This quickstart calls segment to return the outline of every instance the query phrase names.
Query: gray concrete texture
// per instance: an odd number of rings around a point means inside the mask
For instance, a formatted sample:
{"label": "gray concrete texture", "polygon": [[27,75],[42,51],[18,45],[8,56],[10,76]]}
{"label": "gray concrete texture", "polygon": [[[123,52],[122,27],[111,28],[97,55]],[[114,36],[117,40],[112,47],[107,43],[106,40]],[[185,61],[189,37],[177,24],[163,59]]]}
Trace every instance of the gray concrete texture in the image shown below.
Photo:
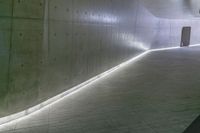
{"label": "gray concrete texture", "polygon": [[200,17],[199,10],[200,3],[199,0],[139,0],[143,2],[143,3],[146,7],[149,10],[157,17],[161,18],[176,19],[192,19],[198,17]]}
{"label": "gray concrete texture", "polygon": [[196,34],[200,29],[197,27],[200,23],[198,20],[194,19],[177,20],[157,17],[139,0],[0,0],[0,91],[0,117],[18,112],[33,106],[72,87],[125,61],[149,49],[163,47],[178,46],[180,42],[181,32],[182,26],[192,26],[193,31],[191,41],[194,44],[200,41]]}

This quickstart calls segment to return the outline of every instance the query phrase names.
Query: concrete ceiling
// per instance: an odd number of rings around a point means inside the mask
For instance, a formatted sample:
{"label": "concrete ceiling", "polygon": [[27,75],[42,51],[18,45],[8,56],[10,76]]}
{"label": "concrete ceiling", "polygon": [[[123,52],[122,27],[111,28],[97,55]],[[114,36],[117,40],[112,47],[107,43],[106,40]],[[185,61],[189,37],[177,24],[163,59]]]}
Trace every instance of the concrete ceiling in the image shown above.
{"label": "concrete ceiling", "polygon": [[140,0],[145,7],[154,15],[157,17],[161,18],[176,19],[195,19],[200,18],[200,0]]}

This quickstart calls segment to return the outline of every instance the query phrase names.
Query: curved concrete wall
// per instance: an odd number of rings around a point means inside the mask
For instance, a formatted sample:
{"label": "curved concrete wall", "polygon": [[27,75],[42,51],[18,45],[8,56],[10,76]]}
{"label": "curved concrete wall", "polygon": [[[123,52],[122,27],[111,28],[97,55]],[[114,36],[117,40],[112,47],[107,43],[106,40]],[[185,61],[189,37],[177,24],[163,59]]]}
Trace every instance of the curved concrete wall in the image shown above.
{"label": "curved concrete wall", "polygon": [[[198,21],[185,23],[181,20],[177,21],[176,20],[160,19],[152,15],[140,2],[140,0],[0,0],[0,81],[0,117],[15,113],[31,107],[48,99],[66,90],[87,80],[149,49],[161,47],[175,46],[179,45],[182,25],[194,23],[197,25]],[[199,39],[192,39],[195,44]]]}
{"label": "curved concrete wall", "polygon": [[42,102],[51,97],[87,80],[88,79],[109,69],[149,49],[156,33],[157,19],[152,15],[136,0],[49,0],[0,0],[0,60],[0,117],[21,111]]}

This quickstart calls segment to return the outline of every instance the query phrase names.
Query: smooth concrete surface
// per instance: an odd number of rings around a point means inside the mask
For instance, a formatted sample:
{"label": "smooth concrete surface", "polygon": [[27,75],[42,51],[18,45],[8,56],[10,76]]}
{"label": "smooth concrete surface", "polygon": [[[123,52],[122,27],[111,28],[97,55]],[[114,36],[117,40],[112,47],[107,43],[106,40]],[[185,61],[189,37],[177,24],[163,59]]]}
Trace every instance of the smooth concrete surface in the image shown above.
{"label": "smooth concrete surface", "polygon": [[152,52],[136,62],[127,66],[89,86],[74,94],[30,117],[14,123],[6,125],[0,128],[0,133],[69,133],[148,133],[182,133],[200,113],[200,81],[199,83],[200,75],[199,67],[200,69],[200,47],[193,47],[191,48],[182,48],[171,50]]}
{"label": "smooth concrete surface", "polygon": [[6,116],[24,110],[40,103],[89,79],[151,48],[157,29],[158,19],[151,14],[143,5],[141,5],[139,0],[52,0],[0,0],[0,88],[0,117]]}
{"label": "smooth concrete surface", "polygon": [[200,3],[199,0],[165,0],[141,0],[148,10],[149,10],[157,17],[161,18],[176,19],[191,19],[200,17],[199,10]]}
{"label": "smooth concrete surface", "polygon": [[0,117],[2,117],[25,110],[69,89],[127,60],[152,48],[162,48],[178,46],[180,45],[182,27],[187,26],[191,26],[192,30],[191,39],[191,44],[200,43],[199,33],[200,31],[200,19],[196,13],[199,2],[196,0],[184,1],[179,1],[169,0],[167,1],[159,0],[69,0],[0,0]]}

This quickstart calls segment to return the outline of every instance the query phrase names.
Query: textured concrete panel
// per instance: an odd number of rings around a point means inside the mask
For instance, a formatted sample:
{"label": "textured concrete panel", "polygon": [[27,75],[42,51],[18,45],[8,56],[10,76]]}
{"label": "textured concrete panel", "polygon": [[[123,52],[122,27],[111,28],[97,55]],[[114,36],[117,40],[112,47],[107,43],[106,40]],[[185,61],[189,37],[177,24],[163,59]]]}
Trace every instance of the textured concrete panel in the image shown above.
{"label": "textured concrete panel", "polygon": [[0,17],[4,16],[4,17],[8,16],[6,17],[11,16],[12,16],[12,0],[0,0]]}
{"label": "textured concrete panel", "polygon": [[8,93],[8,86],[9,70],[9,66],[10,60],[9,62],[10,56],[10,47],[11,39],[10,41],[11,33],[11,28],[10,30],[11,24],[10,25],[11,19],[7,18],[1,18],[0,16],[0,41],[1,39],[0,44],[0,104],[1,108],[0,112],[1,114],[5,114],[7,111],[7,106],[6,97]]}
{"label": "textured concrete panel", "polygon": [[14,6],[13,9],[13,13],[14,17],[22,17],[27,19],[32,18],[43,18],[44,8],[45,2],[44,4],[45,0],[11,0],[14,1],[13,6]]}
{"label": "textured concrete panel", "polygon": [[[5,84],[2,84],[2,97],[7,100],[2,103],[6,105],[6,114],[1,113],[0,116],[4,116],[10,114],[26,109],[50,98],[103,72],[151,48],[155,36],[157,32],[158,19],[156,18],[141,5],[138,0],[127,0],[123,1],[119,0],[112,1],[102,0],[13,0],[5,3],[1,10],[5,10],[9,14],[6,18],[2,18],[1,24],[6,22],[8,18],[9,23],[5,23],[10,26],[10,31],[6,31],[6,35],[1,35],[2,41],[2,46],[7,45],[3,40],[9,42],[7,55],[4,62],[1,63],[3,66],[2,70],[7,69],[7,72],[3,70],[1,81]],[[11,3],[11,11],[7,9]],[[0,29],[5,28],[2,24]],[[7,33],[10,38],[6,36]]]}
{"label": "textured concrete panel", "polygon": [[[10,70],[10,80],[9,85],[8,102],[9,110],[14,112],[16,111],[20,111],[22,107],[26,106],[27,107],[33,106],[37,102],[38,96],[38,84],[39,70],[41,63],[42,44],[43,40],[42,36],[43,30],[42,31],[43,23],[43,22],[39,20],[15,19],[13,21],[12,43]],[[14,104],[15,106],[12,105]]]}

